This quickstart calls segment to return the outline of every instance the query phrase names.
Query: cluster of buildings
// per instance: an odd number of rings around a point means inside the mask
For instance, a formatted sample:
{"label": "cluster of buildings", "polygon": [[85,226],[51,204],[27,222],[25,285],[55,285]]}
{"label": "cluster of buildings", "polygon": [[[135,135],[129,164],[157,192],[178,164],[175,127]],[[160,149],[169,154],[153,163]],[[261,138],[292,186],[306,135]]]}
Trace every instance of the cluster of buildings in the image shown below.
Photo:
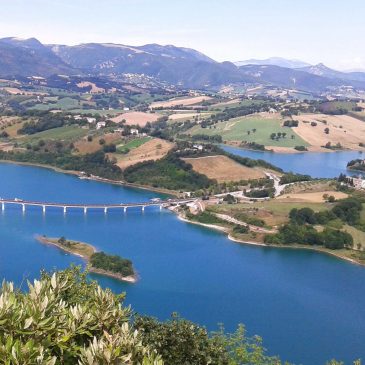
{"label": "cluster of buildings", "polygon": [[352,180],[353,187],[358,190],[363,189],[365,189],[365,178],[364,180],[362,176],[358,177],[350,177],[348,178]]}

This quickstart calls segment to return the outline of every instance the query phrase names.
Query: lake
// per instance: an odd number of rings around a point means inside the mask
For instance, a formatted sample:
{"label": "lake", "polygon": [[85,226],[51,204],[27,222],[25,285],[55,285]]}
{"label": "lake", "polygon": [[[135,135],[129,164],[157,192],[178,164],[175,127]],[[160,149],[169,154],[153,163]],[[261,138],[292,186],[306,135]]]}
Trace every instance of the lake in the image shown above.
{"label": "lake", "polygon": [[[278,354],[286,360],[307,365],[323,365],[325,361],[335,357],[347,362],[360,357],[365,358],[365,268],[329,256],[309,251],[255,247],[233,243],[220,233],[181,221],[169,211],[148,206],[143,214],[140,209],[131,209],[125,214],[120,211],[111,211],[107,214],[90,210],[86,216],[79,210],[69,210],[65,216],[61,209],[51,208],[43,215],[40,207],[28,208],[24,215],[19,207],[8,206],[0,215],[0,278],[10,280],[24,288],[27,279],[37,278],[42,267],[48,270],[66,268],[72,263],[83,264],[82,260],[49,246],[38,243],[35,238],[37,234],[85,241],[108,253],[120,255],[131,259],[140,276],[138,284],[123,283],[109,278],[93,275],[102,286],[111,288],[116,292],[127,291],[126,303],[132,305],[135,311],[165,319],[173,312],[215,330],[218,323],[223,323],[228,331],[234,330],[238,323],[244,323],[250,335],[259,334],[272,355]],[[42,168],[0,163],[0,196],[4,198],[18,198],[53,202],[98,203],[106,202],[113,203],[144,201],[160,195],[152,192],[79,179],[75,176],[58,173]]]}
{"label": "lake", "polygon": [[226,151],[233,154],[254,159],[262,159],[272,164],[281,168],[285,171],[303,174],[308,174],[316,178],[329,178],[338,177],[342,173],[350,175],[355,173],[345,169],[347,164],[350,160],[361,158],[364,159],[365,155],[357,151],[318,152],[295,153],[291,154],[287,153],[277,153],[265,151],[256,151],[237,148],[226,145],[220,145]]}

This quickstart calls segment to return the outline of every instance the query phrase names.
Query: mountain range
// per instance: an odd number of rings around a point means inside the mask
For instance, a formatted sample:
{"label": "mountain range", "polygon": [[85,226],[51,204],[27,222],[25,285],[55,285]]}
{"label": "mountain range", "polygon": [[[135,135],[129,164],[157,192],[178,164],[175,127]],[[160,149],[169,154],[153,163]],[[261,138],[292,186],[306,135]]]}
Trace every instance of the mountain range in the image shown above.
{"label": "mountain range", "polygon": [[264,60],[251,60],[236,62],[218,62],[198,51],[188,48],[178,47],[171,45],[148,44],[143,46],[132,46],[108,43],[89,43],[72,46],[51,44],[46,46],[34,38],[27,39],[9,38],[0,39],[0,77],[40,76],[47,77],[55,74],[74,75],[88,75],[111,78],[115,78],[122,74],[141,74],[152,77],[164,82],[185,88],[207,89],[216,88],[229,84],[261,84],[313,92],[321,92],[330,87],[350,86],[360,89],[365,89],[365,73],[359,72],[353,72],[347,73],[333,70],[321,64],[313,66],[298,60],[288,60],[281,58],[272,58]]}

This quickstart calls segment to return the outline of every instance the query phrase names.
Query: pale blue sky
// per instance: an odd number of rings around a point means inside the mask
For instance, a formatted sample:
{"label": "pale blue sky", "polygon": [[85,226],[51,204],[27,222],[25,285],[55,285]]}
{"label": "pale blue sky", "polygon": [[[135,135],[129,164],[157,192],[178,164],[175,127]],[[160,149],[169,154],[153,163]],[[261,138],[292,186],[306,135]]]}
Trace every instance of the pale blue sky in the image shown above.
{"label": "pale blue sky", "polygon": [[88,42],[110,42],[134,45],[150,43],[170,44],[194,48],[219,61],[227,60],[234,61],[251,58],[264,58],[272,56],[301,59],[313,63],[323,62],[329,66],[342,69],[359,68],[365,69],[365,0],[0,0],[0,36],[35,37],[43,42],[52,43],[74,44]]}

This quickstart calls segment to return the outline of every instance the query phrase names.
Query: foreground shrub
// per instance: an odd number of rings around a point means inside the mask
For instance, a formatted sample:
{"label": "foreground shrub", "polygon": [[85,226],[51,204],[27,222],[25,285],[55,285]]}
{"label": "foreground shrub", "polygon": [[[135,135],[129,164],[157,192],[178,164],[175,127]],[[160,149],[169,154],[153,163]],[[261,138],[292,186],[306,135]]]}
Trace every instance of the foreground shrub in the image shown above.
{"label": "foreground shrub", "polygon": [[13,284],[4,282],[0,292],[0,364],[43,364],[47,365],[64,364],[95,365],[100,364],[128,364],[161,365],[162,362],[155,352],[142,344],[140,334],[131,328],[129,323],[130,309],[121,306],[122,296],[115,295],[109,290],[103,290],[94,282],[88,283],[84,274],[80,273],[79,268],[51,274],[43,273],[41,279],[28,284],[29,289],[27,293],[15,290]]}

